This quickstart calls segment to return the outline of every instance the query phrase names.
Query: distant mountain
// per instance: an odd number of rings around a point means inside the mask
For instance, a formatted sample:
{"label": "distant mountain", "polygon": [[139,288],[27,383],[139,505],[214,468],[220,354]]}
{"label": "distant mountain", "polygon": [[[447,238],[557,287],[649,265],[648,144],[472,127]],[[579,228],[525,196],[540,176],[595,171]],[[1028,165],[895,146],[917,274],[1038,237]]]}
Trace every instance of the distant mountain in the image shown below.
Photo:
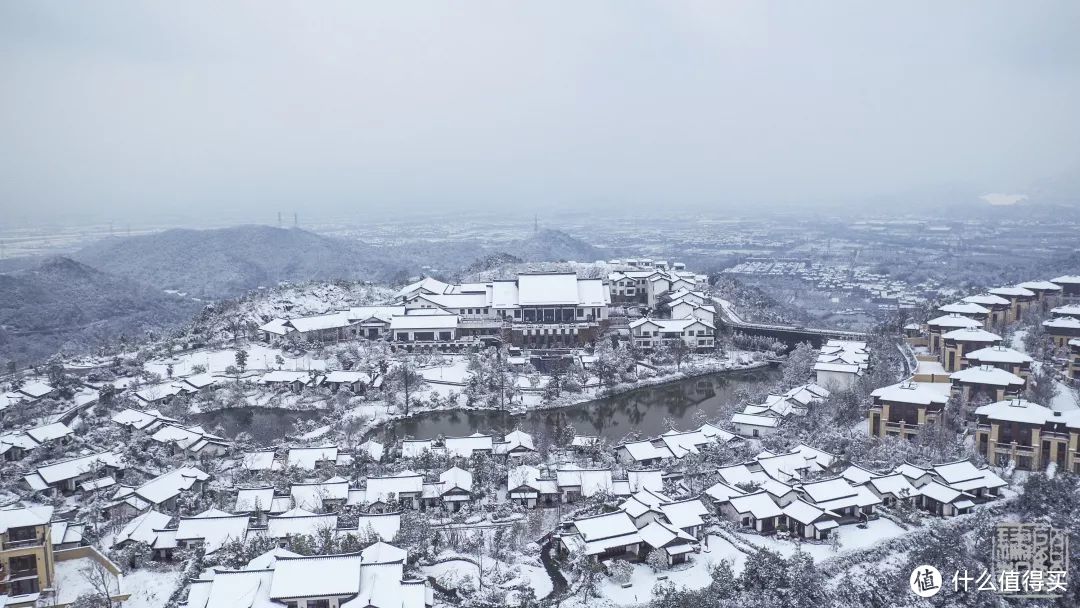
{"label": "distant mountain", "polygon": [[506,251],[510,251],[515,257],[528,262],[555,262],[564,261],[593,262],[599,259],[606,259],[605,254],[599,249],[580,239],[558,230],[546,229],[539,231],[527,238],[514,241],[507,245],[500,248]]}
{"label": "distant mountain", "polygon": [[257,287],[272,286],[284,281],[294,282],[311,280],[362,279],[376,280],[387,278],[405,266],[379,250],[361,243],[324,236],[296,228],[288,229],[249,225],[221,229],[203,230],[175,229],[153,234],[104,240],[79,251],[72,257],[104,271],[164,289],[172,289],[202,298],[218,298],[235,296]]}
{"label": "distant mountain", "polygon": [[185,323],[201,305],[189,298],[177,297],[95,269],[65,257],[52,257],[33,268],[0,275],[0,361],[16,360],[20,365],[40,361],[61,350],[81,352],[122,335],[140,337],[148,331],[157,331]]}
{"label": "distant mountain", "polygon": [[476,273],[495,269],[508,264],[517,264],[523,261],[516,256],[503,252],[496,252],[476,259],[468,266],[464,270],[465,273]]}

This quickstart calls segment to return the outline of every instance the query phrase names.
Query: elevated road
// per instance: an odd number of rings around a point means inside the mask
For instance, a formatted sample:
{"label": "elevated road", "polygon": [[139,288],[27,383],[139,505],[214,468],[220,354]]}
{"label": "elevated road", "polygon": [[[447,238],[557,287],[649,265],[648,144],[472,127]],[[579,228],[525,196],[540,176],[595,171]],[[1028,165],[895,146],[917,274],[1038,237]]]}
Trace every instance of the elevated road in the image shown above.
{"label": "elevated road", "polygon": [[812,328],[790,325],[768,324],[750,322],[743,319],[738,314],[731,303],[719,298],[714,298],[721,325],[735,331],[751,335],[760,335],[774,338],[789,345],[807,341],[819,347],[830,339],[865,341],[868,337],[867,333],[842,330],[818,328]]}

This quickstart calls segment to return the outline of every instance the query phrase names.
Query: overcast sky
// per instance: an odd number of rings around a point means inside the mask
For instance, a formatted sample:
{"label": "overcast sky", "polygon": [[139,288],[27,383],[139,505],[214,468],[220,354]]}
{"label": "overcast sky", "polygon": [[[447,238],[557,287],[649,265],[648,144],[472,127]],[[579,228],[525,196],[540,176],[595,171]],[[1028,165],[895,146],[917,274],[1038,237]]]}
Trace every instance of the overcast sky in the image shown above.
{"label": "overcast sky", "polygon": [[30,220],[71,217],[106,220],[180,214],[268,221],[276,212],[359,216],[367,210],[492,209],[518,214],[563,207],[728,208],[915,199],[937,196],[1024,195],[1037,183],[1075,182],[1080,160],[1080,2],[789,2],[469,2],[57,2],[25,0],[0,3],[0,204],[7,218]]}

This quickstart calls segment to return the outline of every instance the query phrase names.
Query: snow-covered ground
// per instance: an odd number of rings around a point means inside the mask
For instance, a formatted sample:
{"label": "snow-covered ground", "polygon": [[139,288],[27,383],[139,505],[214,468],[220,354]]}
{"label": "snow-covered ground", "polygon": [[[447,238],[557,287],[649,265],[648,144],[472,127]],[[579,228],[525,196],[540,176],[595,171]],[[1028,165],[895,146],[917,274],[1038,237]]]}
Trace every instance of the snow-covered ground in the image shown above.
{"label": "snow-covered ground", "polygon": [[[145,363],[144,368],[149,372],[159,374],[162,378],[166,378],[168,365],[173,364],[173,377],[178,378],[185,377],[193,374],[192,367],[199,365],[204,366],[207,373],[222,374],[227,367],[236,365],[235,356],[238,348],[194,351],[170,357],[153,359]],[[295,370],[326,370],[326,361],[306,355],[299,357],[292,357],[284,353],[281,349],[259,344],[246,344],[241,348],[248,353],[247,366],[248,370],[270,370],[274,369]],[[278,356],[282,357],[284,364],[278,364],[276,360]]]}
{"label": "snow-covered ground", "polygon": [[[723,559],[729,560],[736,575],[741,572],[748,556],[719,535],[710,535],[708,539],[708,551],[702,546],[702,552],[691,556],[691,562],[657,573],[647,564],[633,564],[634,572],[631,578],[632,586],[625,588],[610,579],[605,579],[600,587],[600,596],[621,606],[648,602],[652,597],[652,591],[658,576],[667,576],[667,581],[678,587],[694,589],[706,587],[710,582],[709,570]],[[775,535],[765,536],[738,532],[740,538],[754,545],[776,551],[787,558],[800,546],[816,563],[849,552],[863,549],[907,533],[890,520],[880,518],[869,522],[866,529],[861,529],[854,525],[841,526],[838,530],[840,542],[839,552],[834,552],[829,544],[797,543],[791,540],[778,539]]]}
{"label": "snow-covered ground", "polygon": [[130,598],[123,603],[124,608],[159,608],[165,605],[171,595],[179,585],[181,574],[180,569],[163,571],[142,569],[123,576],[124,591],[131,594]]}

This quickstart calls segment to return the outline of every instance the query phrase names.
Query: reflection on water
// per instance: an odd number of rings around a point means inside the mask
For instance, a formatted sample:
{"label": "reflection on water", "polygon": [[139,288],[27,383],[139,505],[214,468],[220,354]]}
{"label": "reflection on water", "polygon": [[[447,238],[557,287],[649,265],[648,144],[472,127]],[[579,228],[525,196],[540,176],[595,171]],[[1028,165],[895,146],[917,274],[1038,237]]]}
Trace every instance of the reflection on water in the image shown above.
{"label": "reflection on water", "polygon": [[386,425],[381,435],[384,441],[393,443],[407,436],[417,438],[431,438],[438,435],[463,436],[477,431],[502,433],[518,427],[527,432],[551,433],[558,424],[570,424],[578,435],[601,435],[615,442],[633,430],[648,436],[655,436],[669,429],[668,422],[681,430],[697,426],[701,411],[708,420],[729,416],[734,410],[738,392],[767,389],[779,379],[781,373],[773,367],[740,372],[726,372],[692,378],[655,387],[646,387],[617,395],[564,408],[530,412],[523,415],[486,411],[425,412],[409,419]]}
{"label": "reflection on water", "polygon": [[193,415],[194,420],[211,432],[219,425],[224,429],[225,436],[231,438],[242,432],[249,432],[256,443],[266,445],[275,444],[293,432],[295,421],[300,420],[307,421],[321,417],[324,412],[314,411],[299,411],[275,408],[231,408]]}

